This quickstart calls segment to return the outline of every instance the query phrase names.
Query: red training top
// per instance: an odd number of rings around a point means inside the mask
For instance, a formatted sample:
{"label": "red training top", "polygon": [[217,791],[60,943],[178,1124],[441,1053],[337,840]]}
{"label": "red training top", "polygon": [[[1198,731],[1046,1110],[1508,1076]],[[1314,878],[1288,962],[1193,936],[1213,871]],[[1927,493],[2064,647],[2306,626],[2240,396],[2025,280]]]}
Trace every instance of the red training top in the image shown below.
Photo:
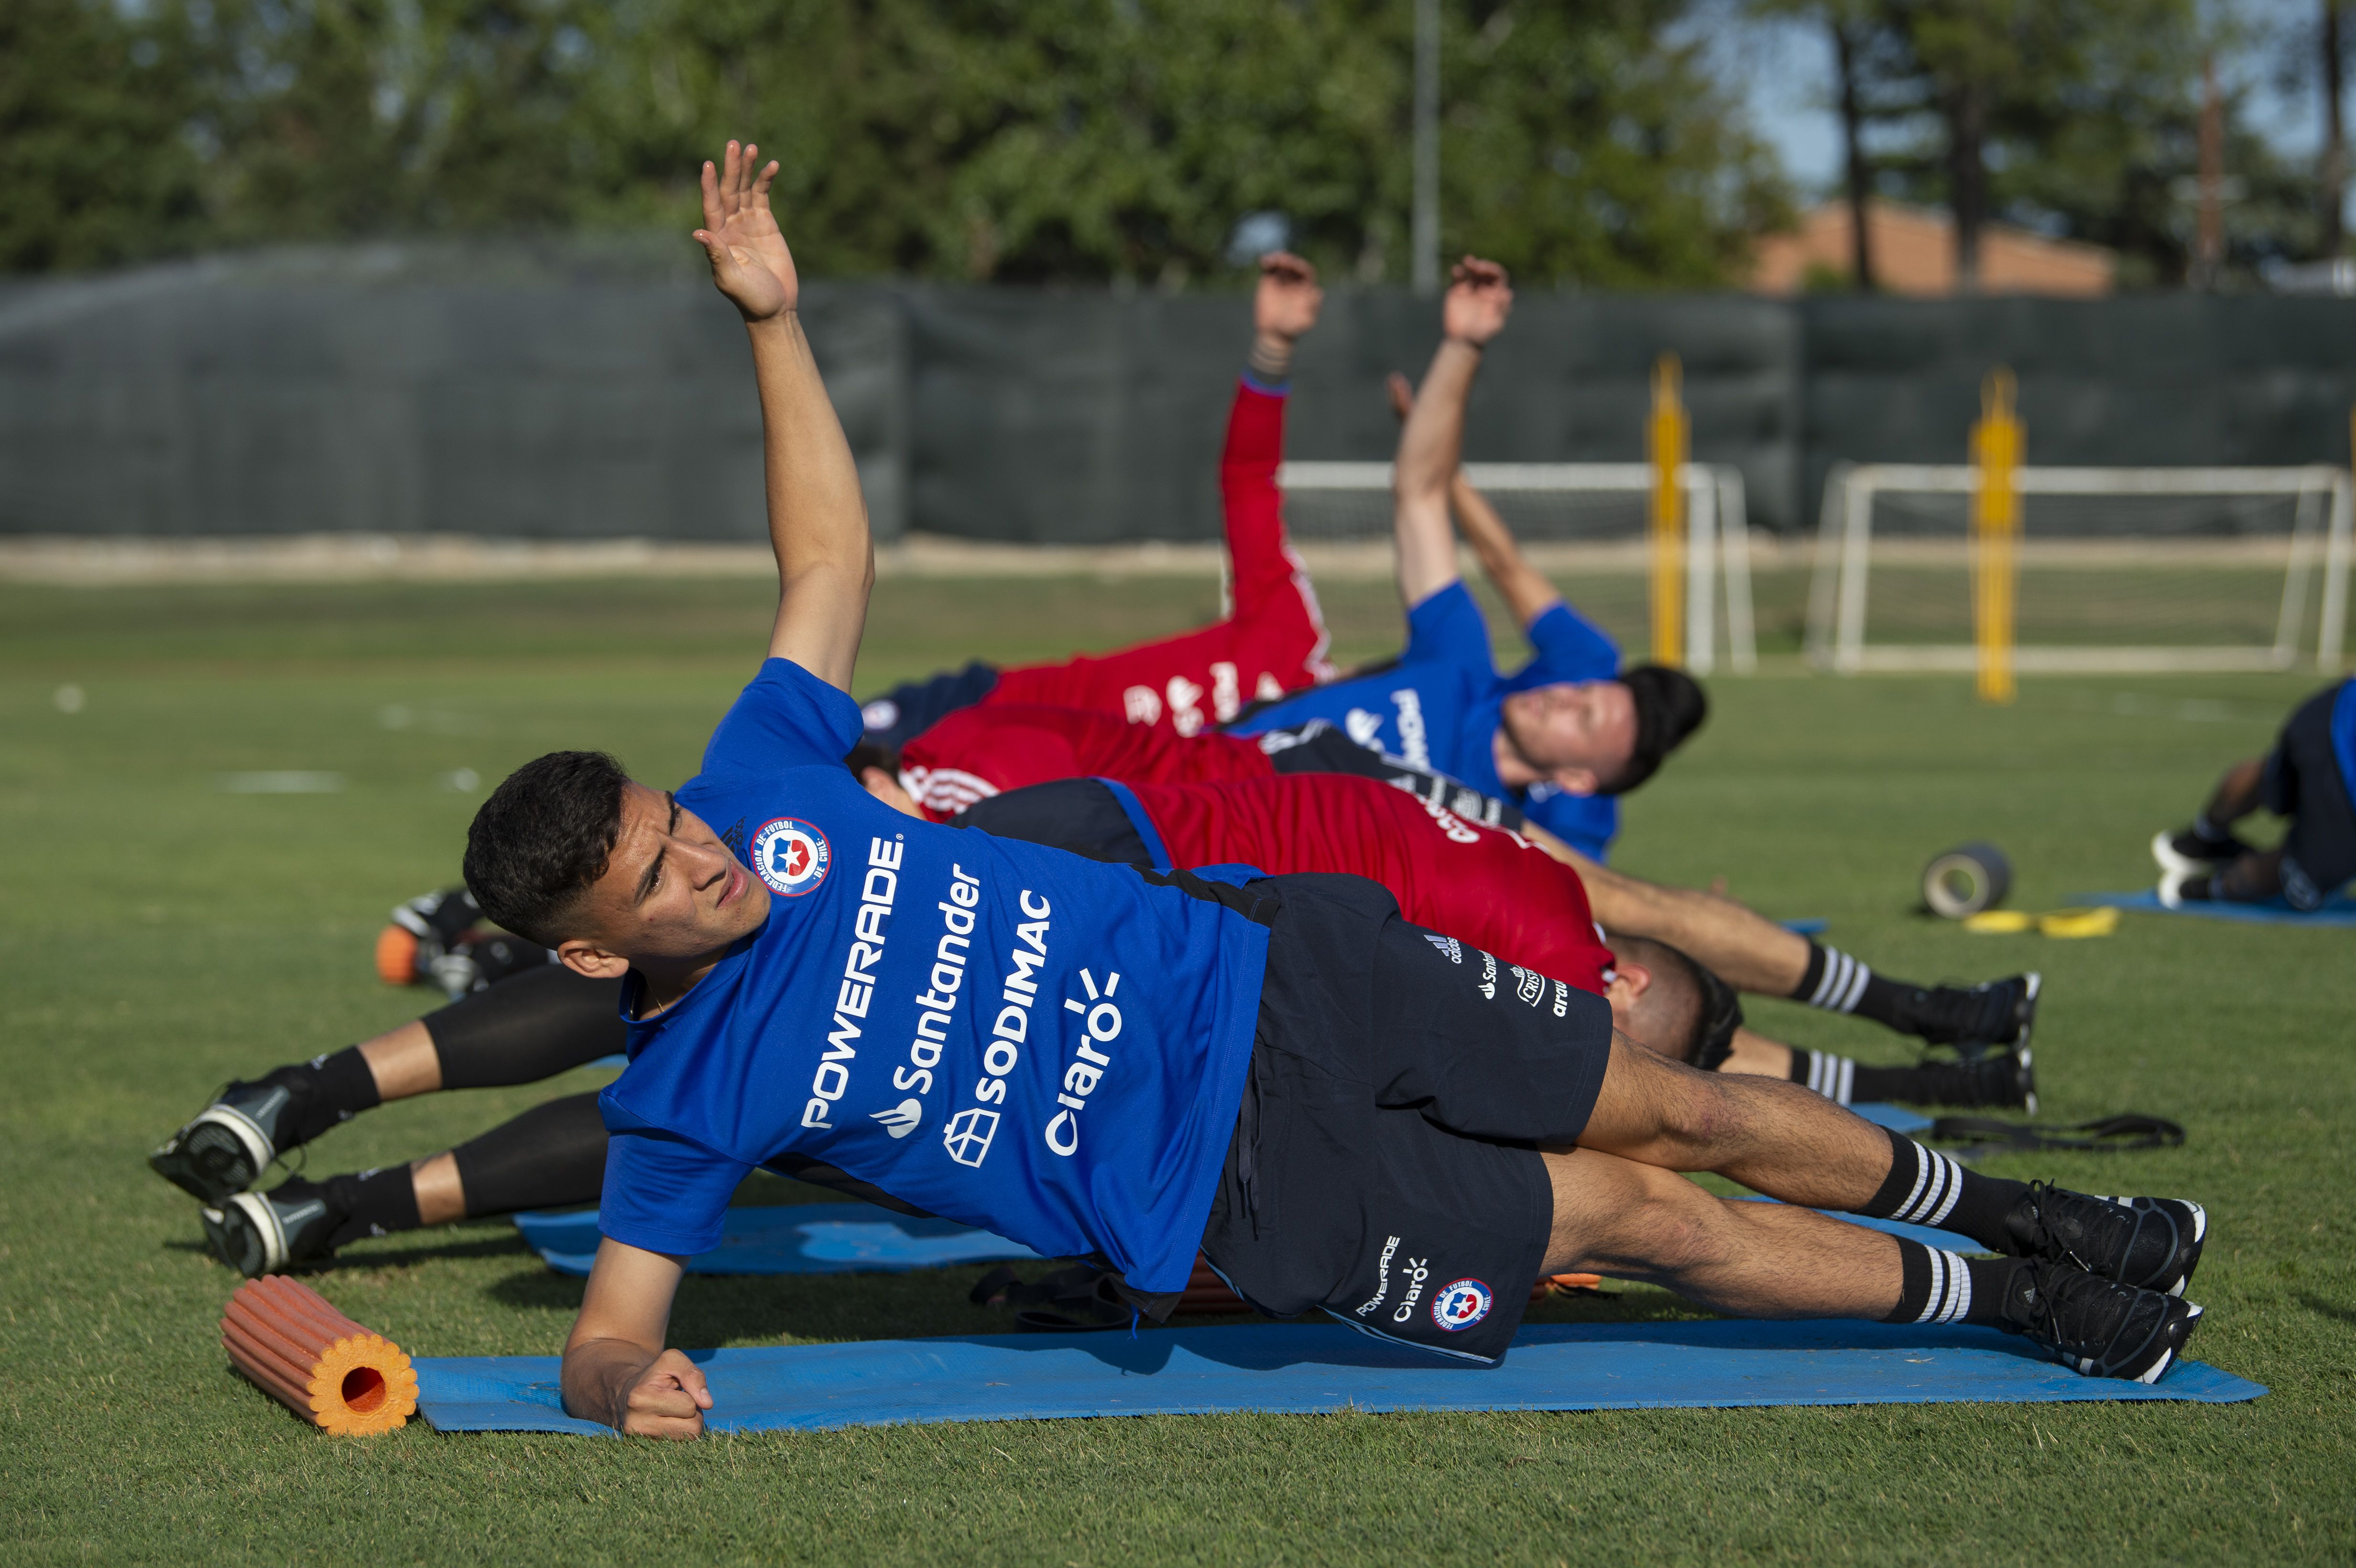
{"label": "red training top", "polygon": [[1160,831],[1172,860],[1179,867],[1241,863],[1275,874],[1334,871],[1365,877],[1387,888],[1408,920],[1588,992],[1601,993],[1614,959],[1598,932],[1580,875],[1511,831],[1471,823],[1402,789],[1366,777],[1304,773],[1209,784],[1134,784],[1130,789]]}
{"label": "red training top", "polygon": [[1183,740],[1164,727],[1129,723],[1117,717],[1076,709],[994,704],[955,710],[907,743],[902,752],[901,783],[928,814],[942,821],[989,795],[1034,784],[1072,777],[1102,776],[1127,782],[1212,783],[1271,776],[1275,770],[1254,741],[1214,732]]}

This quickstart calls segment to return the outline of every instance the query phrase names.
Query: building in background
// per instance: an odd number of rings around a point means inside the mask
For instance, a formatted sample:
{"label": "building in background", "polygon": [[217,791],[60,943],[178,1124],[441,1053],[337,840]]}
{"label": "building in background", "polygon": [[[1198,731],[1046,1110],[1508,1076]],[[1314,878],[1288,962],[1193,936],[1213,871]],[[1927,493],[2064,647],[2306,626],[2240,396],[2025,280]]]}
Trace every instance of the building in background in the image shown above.
{"label": "building in background", "polygon": [[[2044,237],[2019,228],[1990,223],[1981,230],[1980,293],[2100,298],[2113,292],[2117,269],[2115,253],[2105,247]],[[1868,236],[1875,283],[1881,293],[1919,297],[1950,297],[1957,292],[1954,223],[1944,212],[1877,198],[1869,206]],[[1833,200],[1807,210],[1795,232],[1770,235],[1759,244],[1748,286],[1754,293],[1786,297],[1814,289],[1848,287],[1851,273],[1852,224],[1848,203]]]}

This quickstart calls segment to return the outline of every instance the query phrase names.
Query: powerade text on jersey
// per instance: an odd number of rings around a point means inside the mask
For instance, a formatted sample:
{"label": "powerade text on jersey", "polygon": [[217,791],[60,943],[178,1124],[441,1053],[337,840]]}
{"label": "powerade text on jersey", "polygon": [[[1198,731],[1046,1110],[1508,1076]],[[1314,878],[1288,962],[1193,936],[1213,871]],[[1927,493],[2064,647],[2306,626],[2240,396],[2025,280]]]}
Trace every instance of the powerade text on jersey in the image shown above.
{"label": "powerade text on jersey", "polygon": [[770,915],[676,1005],[631,1029],[630,1066],[600,1099],[613,1137],[599,1223],[606,1236],[652,1251],[691,1254],[717,1245],[728,1197],[750,1169],[790,1153],[831,1164],[930,1212],[996,1232],[1051,1257],[1101,1254],[1142,1291],[1184,1286],[1236,1122],[1256,1023],[1268,932],[1229,908],[1061,851],[917,821],[873,800],[839,762],[862,731],[856,704],[789,661],[770,659],[723,722],[680,801],[740,851],[772,892]]}
{"label": "powerade text on jersey", "polygon": [[1544,782],[1523,791],[1508,791],[1496,773],[1494,745],[1504,699],[1513,691],[1556,682],[1612,678],[1618,672],[1618,651],[1605,635],[1558,603],[1532,623],[1527,632],[1538,656],[1510,678],[1496,671],[1485,620],[1468,589],[1459,581],[1428,596],[1408,612],[1408,644],[1396,665],[1371,674],[1305,690],[1259,709],[1231,727],[1237,733],[1256,734],[1325,720],[1358,743],[1453,777],[1485,795],[1515,799],[1529,818],[1595,859],[1604,859],[1618,825],[1617,804],[1612,797],[1573,795]]}

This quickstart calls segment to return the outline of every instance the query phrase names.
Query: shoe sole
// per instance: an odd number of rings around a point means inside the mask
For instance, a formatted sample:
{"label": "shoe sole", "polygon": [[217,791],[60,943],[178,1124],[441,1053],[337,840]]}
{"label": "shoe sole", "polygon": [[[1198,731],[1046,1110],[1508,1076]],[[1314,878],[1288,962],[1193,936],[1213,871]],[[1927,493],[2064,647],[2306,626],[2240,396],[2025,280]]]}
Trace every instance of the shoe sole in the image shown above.
{"label": "shoe sole", "polygon": [[2024,975],[2025,993],[2016,1010],[2016,1026],[2012,1040],[2004,1042],[2012,1045],[2026,1058],[2033,1029],[2041,986],[2041,972],[2030,971]]}
{"label": "shoe sole", "polygon": [[2019,1065],[2017,1082],[2022,1093],[2022,1107],[2029,1115],[2035,1115],[2039,1108],[2039,1099],[2036,1092],[2033,1056],[2025,1042],[2016,1049]]}
{"label": "shoe sole", "polygon": [[[2155,1285],[2142,1287],[2162,1290],[2163,1294],[2180,1299],[2197,1268],[2204,1249],[2207,1223],[2205,1209],[2198,1203],[2184,1200],[2168,1200],[2180,1204],[2190,1211],[2191,1230],[2190,1243],[2185,1253],[2185,1261],[2175,1279],[2166,1287]],[[2132,1201],[2128,1197],[2104,1196],[2102,1201],[2123,1204]]]}
{"label": "shoe sole", "polygon": [[[204,1203],[217,1205],[251,1187],[276,1157],[269,1139],[251,1119],[224,1104],[209,1107],[149,1156],[150,1168]],[[219,1126],[232,1136],[247,1165],[242,1172],[218,1148],[190,1150],[190,1136],[206,1125]]]}
{"label": "shoe sole", "polygon": [[2182,876],[2196,874],[2207,869],[2209,863],[2193,859],[2176,850],[2171,841],[2173,835],[2163,829],[2151,841],[2150,853],[2163,873]]}
{"label": "shoe sole", "polygon": [[283,1269],[286,1262],[287,1247],[284,1231],[268,1201],[252,1193],[238,1193],[219,1208],[207,1208],[201,1219],[212,1251],[225,1264],[251,1279]]}

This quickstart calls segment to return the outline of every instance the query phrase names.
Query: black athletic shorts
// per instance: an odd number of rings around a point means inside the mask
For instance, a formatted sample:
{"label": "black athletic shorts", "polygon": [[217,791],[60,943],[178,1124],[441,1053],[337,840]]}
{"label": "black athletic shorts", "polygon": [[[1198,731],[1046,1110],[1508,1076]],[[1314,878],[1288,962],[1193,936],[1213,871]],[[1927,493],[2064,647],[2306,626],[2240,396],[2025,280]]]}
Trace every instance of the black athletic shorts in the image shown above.
{"label": "black athletic shorts", "polygon": [[2297,709],[2285,725],[2264,767],[2260,800],[2266,809],[2291,821],[2282,865],[2283,896],[2296,909],[2313,911],[2356,874],[2356,808],[2334,750],[2331,732],[2334,708],[2345,682],[2321,691]]}
{"label": "black athletic shorts", "polygon": [[1505,1354],[1537,1277],[1552,1229],[1552,1194],[1537,1146],[1571,1144],[1587,1124],[1608,1065],[1612,1023],[1606,1001],[1405,922],[1387,891],[1360,877],[1316,874],[1267,879],[1248,890],[1277,899],[1251,1072],[1202,1249],[1227,1283],[1257,1310],[1280,1318],[1320,1308],[1368,1333],[1484,1363]]}

